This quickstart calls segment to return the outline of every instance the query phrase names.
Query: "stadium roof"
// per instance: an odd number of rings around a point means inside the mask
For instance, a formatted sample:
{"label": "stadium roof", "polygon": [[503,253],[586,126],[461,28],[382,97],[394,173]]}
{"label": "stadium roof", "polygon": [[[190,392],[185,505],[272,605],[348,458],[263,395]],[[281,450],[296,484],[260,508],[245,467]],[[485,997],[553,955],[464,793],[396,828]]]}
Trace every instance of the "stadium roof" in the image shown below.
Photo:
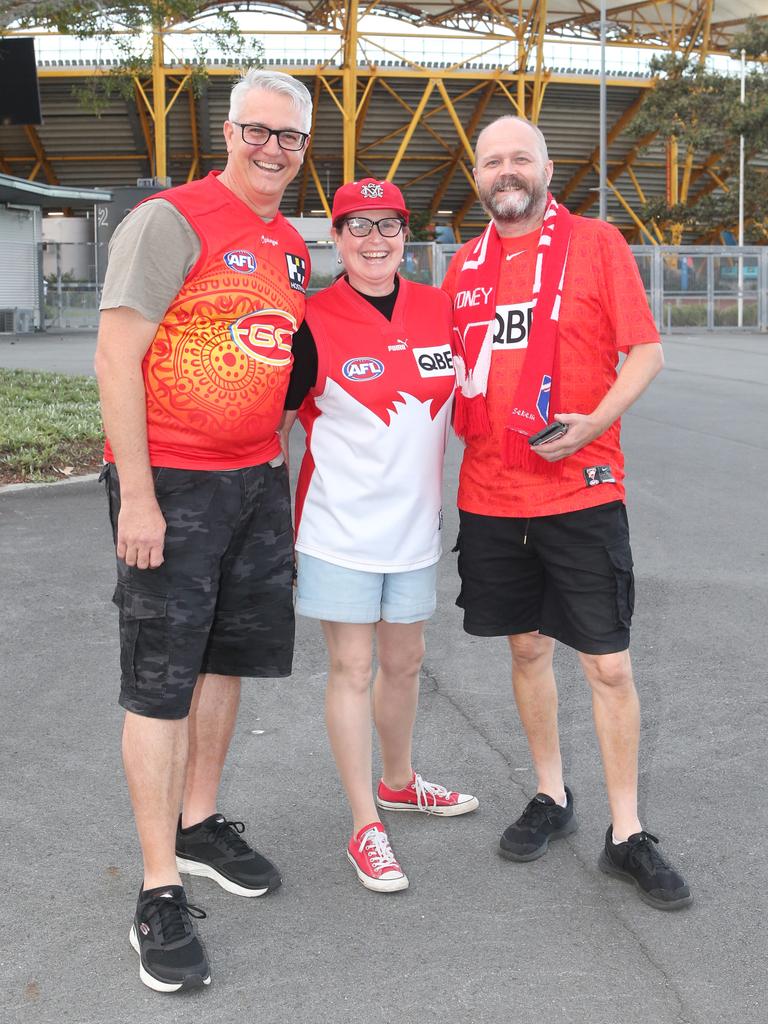
{"label": "stadium roof", "polygon": [[[470,61],[413,59],[386,35],[374,61],[362,43],[356,48],[345,12],[355,12],[351,1],[237,2],[200,4],[203,14],[214,10],[287,13],[307,25],[305,57],[272,56],[269,42],[263,64],[299,76],[315,95],[312,143],[303,169],[286,194],[282,209],[289,215],[322,212],[337,186],[355,174],[394,178],[413,210],[426,211],[466,233],[485,221],[473,190],[470,147],[480,127],[496,117],[519,110],[538,123],[547,138],[555,167],[553,191],[576,212],[597,213],[599,97],[596,67],[551,66],[542,61],[544,30],[572,39],[594,39],[598,0],[505,0],[425,0],[417,5],[390,0],[357,5],[359,18],[372,11],[410,22],[427,58],[444,56],[433,36],[444,27],[483,46],[487,35],[494,45]],[[161,70],[167,114],[161,164],[155,127],[154,91],[150,75],[135,84],[134,96],[110,95],[99,117],[87,112],[72,91],[110,72],[110,60],[39,60],[42,126],[0,126],[0,171],[69,187],[135,185],[137,179],[170,178],[175,185],[225,165],[226,156],[221,127],[227,116],[229,92],[240,68],[226,59],[210,58],[201,95],[188,90],[189,68],[169,45]],[[673,158],[663,138],[632,137],[631,124],[653,82],[647,72],[628,69],[608,72],[608,218],[639,240],[651,241],[650,226],[642,223],[638,212],[646,201],[667,198],[679,172],[682,202],[726,185],[719,176],[721,154],[702,151]],[[698,0],[622,3],[606,0],[614,41],[646,55],[645,47],[686,52],[726,47],[752,14],[767,21],[766,0]],[[10,0],[4,8],[6,20],[43,5]],[[334,58],[322,57],[342,39]],[[765,158],[751,162],[765,168]],[[497,49],[503,39],[506,57]]]}
{"label": "stadium roof", "polygon": [[27,180],[0,173],[0,203],[20,204],[48,209],[60,209],[64,206],[72,208],[86,208],[98,203],[109,202],[112,198],[111,191],[57,186]]}
{"label": "stadium roof", "polygon": [[[599,0],[494,0],[421,0],[417,3],[383,0],[379,3],[362,1],[357,4],[358,18],[371,13],[405,21],[415,26],[434,27],[465,31],[495,22],[513,30],[529,25],[541,10],[545,12],[545,31],[549,34],[572,38],[599,39]],[[608,29],[612,39],[638,44],[679,45],[688,43],[692,35],[695,48],[706,28],[700,13],[707,4],[690,0],[636,0],[629,2],[606,0]],[[202,15],[218,10],[233,12],[256,11],[284,14],[316,27],[331,28],[339,24],[341,13],[348,4],[333,0],[229,0],[221,2],[200,1],[199,8]],[[742,31],[749,17],[768,20],[765,0],[714,0],[709,36],[709,48],[726,51],[734,35]],[[67,7],[67,0],[49,0],[45,5],[31,0],[6,0],[0,15],[0,27],[12,27],[22,17],[34,19],[42,7],[50,10]],[[111,5],[107,0],[92,5],[108,12]]]}

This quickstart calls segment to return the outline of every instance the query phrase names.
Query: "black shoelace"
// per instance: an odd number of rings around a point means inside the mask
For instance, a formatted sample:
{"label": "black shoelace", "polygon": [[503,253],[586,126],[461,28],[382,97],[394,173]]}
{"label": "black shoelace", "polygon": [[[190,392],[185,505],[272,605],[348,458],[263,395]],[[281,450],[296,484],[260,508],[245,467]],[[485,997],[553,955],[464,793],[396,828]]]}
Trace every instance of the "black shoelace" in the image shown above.
{"label": "black shoelace", "polygon": [[538,829],[543,822],[549,820],[548,812],[551,810],[553,805],[545,804],[533,798],[526,807],[521,816],[518,823],[534,830]]}
{"label": "black shoelace", "polygon": [[240,856],[244,854],[250,854],[251,850],[247,843],[240,838],[245,829],[245,824],[241,821],[230,821],[225,819],[220,822],[218,822],[213,832],[213,843],[223,843],[233,856]]}
{"label": "black shoelace", "polygon": [[629,844],[628,853],[628,860],[653,875],[660,869],[666,871],[668,867],[661,854],[655,847],[660,842],[657,837],[650,833],[644,831],[639,834],[638,838]]}
{"label": "black shoelace", "polygon": [[188,918],[204,919],[208,916],[203,910],[188,903],[185,897],[159,896],[148,901],[143,910],[143,914],[153,927],[154,932],[159,935],[164,944],[169,944],[184,938],[189,934],[190,929]]}

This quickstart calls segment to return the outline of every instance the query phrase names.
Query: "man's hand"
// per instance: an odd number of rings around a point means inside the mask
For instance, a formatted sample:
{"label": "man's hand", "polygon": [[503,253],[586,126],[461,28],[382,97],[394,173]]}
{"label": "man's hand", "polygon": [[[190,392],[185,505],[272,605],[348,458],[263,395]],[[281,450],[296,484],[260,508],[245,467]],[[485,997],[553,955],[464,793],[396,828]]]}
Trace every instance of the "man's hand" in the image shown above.
{"label": "man's hand", "polygon": [[546,461],[555,462],[563,459],[575,453],[599,436],[606,428],[592,416],[574,413],[568,414],[555,414],[554,420],[568,425],[568,431],[561,437],[532,446],[532,450]]}
{"label": "man's hand", "polygon": [[119,558],[123,559],[128,566],[144,569],[158,567],[164,562],[163,552],[166,523],[156,499],[152,498],[139,501],[122,501],[118,520],[116,553]]}
{"label": "man's hand", "polygon": [[615,381],[598,406],[588,415],[573,413],[556,413],[554,420],[568,425],[568,432],[560,438],[535,446],[533,450],[548,462],[559,461],[577,452],[603,433],[637,400],[663,366],[663,355],[659,342],[634,345],[624,359]]}
{"label": "man's hand", "polygon": [[127,306],[102,311],[95,360],[105,430],[113,451],[120,485],[121,505],[118,521],[116,553],[129,566],[141,569],[156,568],[162,564],[166,524],[156,499],[147,443],[146,402],[142,362],[159,326],[147,320],[138,312]]}

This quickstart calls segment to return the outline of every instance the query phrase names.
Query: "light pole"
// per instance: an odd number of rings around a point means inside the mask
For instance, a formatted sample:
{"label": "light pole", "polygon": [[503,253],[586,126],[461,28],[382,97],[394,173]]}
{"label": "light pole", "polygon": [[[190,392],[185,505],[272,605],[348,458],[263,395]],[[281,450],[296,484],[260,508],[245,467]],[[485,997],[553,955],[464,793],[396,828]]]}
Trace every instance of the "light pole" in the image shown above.
{"label": "light pole", "polygon": [[[744,214],[745,140],[743,131],[740,135],[739,160],[739,200],[738,223],[738,245],[740,250],[738,258],[738,277],[737,324],[740,329],[743,325],[743,300],[744,270],[742,248],[744,244]],[[741,49],[741,71],[740,100],[743,108],[745,105],[746,54],[744,49]]]}
{"label": "light pole", "polygon": [[600,0],[600,74],[599,97],[599,216],[601,220],[605,220],[607,216],[607,129],[606,125],[607,103],[606,72],[606,0]]}

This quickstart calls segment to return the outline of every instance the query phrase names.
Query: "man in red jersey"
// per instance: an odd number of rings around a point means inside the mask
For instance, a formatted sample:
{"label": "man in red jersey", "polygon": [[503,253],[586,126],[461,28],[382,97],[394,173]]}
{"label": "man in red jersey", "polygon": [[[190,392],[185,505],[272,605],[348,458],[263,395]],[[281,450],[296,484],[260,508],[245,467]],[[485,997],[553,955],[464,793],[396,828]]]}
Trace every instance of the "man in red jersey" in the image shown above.
{"label": "man in red jersey", "polygon": [[278,888],[281,879],[274,865],[242,840],[243,823],[229,820],[217,809],[218,787],[237,716],[241,676],[280,677],[291,673],[294,630],[292,599],[292,535],[287,472],[276,435],[291,368],[291,338],[303,316],[310,261],[302,239],[278,211],[281,198],[303,163],[311,120],[311,98],[303,85],[285,74],[251,71],[234,87],[224,132],[228,155],[225,170],[150,198],[130,213],[113,237],[102,301],[96,363],[107,443],[104,469],[117,554],[117,586],[114,597],[120,613],[124,763],[144,860],[144,873],[130,940],[140,959],[140,979],[153,990],[167,992],[210,982],[209,964],[192,919],[206,915],[187,903],[179,872],[211,877],[229,892],[252,898]]}
{"label": "man in red jersey", "polygon": [[[576,830],[571,791],[564,783],[557,722],[558,697],[553,670],[554,641],[559,640],[577,651],[590,688],[612,819],[599,863],[604,872],[635,883],[642,900],[662,910],[688,905],[692,898],[686,882],[663,858],[656,838],[642,828],[637,810],[637,767],[640,717],[628,648],[634,589],[619,437],[620,418],[663,367],[661,347],[632,254],[619,232],[607,223],[570,215],[547,191],[553,169],[542,132],[522,118],[504,117],[487,126],[478,137],[474,174],[480,197],[492,220],[482,235],[463,246],[452,260],[443,286],[453,298],[458,350],[455,425],[466,442],[460,477],[459,604],[464,610],[464,630],[475,636],[507,636],[511,652],[513,688],[537,775],[537,794],[500,839],[500,854],[515,861],[531,861],[546,853],[549,842]],[[621,352],[627,355],[617,373]]]}

